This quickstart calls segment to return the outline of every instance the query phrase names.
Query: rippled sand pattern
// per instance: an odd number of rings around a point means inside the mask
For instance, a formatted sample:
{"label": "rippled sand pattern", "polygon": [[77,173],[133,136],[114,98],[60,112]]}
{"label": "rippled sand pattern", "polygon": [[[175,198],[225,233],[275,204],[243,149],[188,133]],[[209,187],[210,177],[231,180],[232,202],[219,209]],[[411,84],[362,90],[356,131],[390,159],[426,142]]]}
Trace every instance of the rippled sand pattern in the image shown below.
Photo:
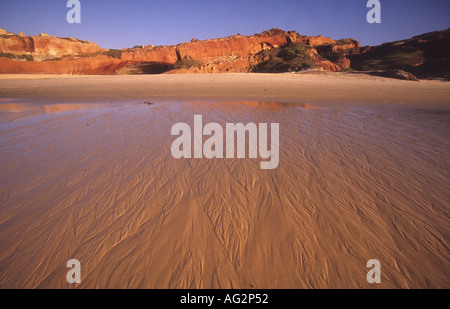
{"label": "rippled sand pattern", "polygon": [[[450,154],[450,114],[448,110],[412,107],[378,106],[371,107],[243,102],[157,102],[152,105],[131,102],[64,106],[2,102],[0,112],[0,288],[380,288],[446,288],[450,287],[449,238]],[[225,126],[226,122],[278,122],[280,126],[280,164],[275,170],[260,170],[261,159],[173,159],[170,150],[172,140],[170,129],[177,121],[192,124],[194,114],[203,114],[203,123],[216,122]],[[81,284],[68,285],[66,262],[74,258],[81,262]],[[378,259],[381,264],[381,284],[367,284],[368,259]]]}

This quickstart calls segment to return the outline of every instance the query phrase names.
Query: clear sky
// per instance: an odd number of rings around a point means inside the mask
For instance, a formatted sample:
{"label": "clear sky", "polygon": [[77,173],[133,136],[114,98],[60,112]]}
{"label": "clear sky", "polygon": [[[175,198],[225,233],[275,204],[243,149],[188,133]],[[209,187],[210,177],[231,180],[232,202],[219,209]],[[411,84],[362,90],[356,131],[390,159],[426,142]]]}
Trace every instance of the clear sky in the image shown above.
{"label": "clear sky", "polygon": [[65,19],[69,10],[66,6],[67,0],[0,0],[0,27],[15,33],[23,32],[27,35],[37,35],[42,32],[61,37],[73,37],[95,42],[104,48],[123,48],[138,45],[172,45],[188,41],[194,38],[202,40],[227,36],[237,34],[250,35],[274,28],[286,30],[294,30],[303,35],[324,35],[334,39],[353,38],[360,41],[362,45],[376,45],[384,42],[398,40],[433,31],[450,28],[450,0],[380,0],[382,24],[368,24],[365,17],[369,9],[365,7],[368,0],[196,0],[81,0],[81,24],[69,24]]}

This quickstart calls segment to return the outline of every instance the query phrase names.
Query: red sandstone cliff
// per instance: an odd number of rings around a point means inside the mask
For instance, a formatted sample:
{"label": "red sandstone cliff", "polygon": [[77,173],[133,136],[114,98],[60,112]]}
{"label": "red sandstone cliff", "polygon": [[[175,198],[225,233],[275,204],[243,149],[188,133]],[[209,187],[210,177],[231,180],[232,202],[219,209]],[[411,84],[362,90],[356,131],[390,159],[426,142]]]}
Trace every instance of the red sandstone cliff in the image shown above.
{"label": "red sandstone cliff", "polygon": [[33,56],[34,60],[45,60],[68,55],[75,55],[93,53],[99,52],[103,50],[96,44],[88,41],[84,41],[72,38],[60,38],[41,33],[40,36],[31,36],[17,35],[7,32],[0,28],[0,52],[6,54],[21,55],[25,54]]}
{"label": "red sandstone cliff", "polygon": [[[349,39],[337,41],[322,36],[310,37],[300,35],[293,31],[287,32],[277,29],[273,29],[262,33],[250,36],[236,35],[224,38],[201,41],[197,40],[172,46],[159,46],[155,47],[151,45],[140,48],[110,52],[101,48],[95,43],[69,38],[58,38],[46,35],[26,37],[0,31],[0,59],[0,73],[42,73],[65,74],[126,74],[132,72],[161,72],[169,70],[173,64],[184,59],[194,59],[198,65],[186,68],[193,72],[200,73],[231,72],[251,72],[262,62],[267,60],[264,51],[276,49],[288,44],[299,43],[308,47],[307,53],[317,67],[332,71],[339,71],[350,66],[350,62],[345,55],[359,52],[361,47],[357,41]],[[341,56],[332,58],[326,55],[337,55]],[[322,55],[323,50],[327,52]]]}

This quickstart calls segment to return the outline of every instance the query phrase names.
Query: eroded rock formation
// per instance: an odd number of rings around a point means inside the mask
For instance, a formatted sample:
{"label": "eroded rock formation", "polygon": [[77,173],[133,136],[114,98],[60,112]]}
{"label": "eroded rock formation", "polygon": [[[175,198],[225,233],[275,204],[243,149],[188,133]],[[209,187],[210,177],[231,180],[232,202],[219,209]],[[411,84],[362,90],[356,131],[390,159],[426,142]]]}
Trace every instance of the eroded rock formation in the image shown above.
{"label": "eroded rock formation", "polygon": [[[188,57],[196,60],[201,64],[197,66],[181,68],[197,73],[234,72],[249,72],[254,71],[258,64],[265,59],[261,56],[261,52],[294,43],[301,43],[312,47],[323,45],[332,45],[333,50],[352,49],[360,49],[359,43],[353,40],[349,40],[343,45],[334,40],[320,36],[316,37],[301,36],[294,31],[287,32],[278,29],[274,29],[250,36],[235,35],[223,38],[207,40],[194,40],[174,46],[156,46],[150,45],[137,49],[123,49],[115,57],[108,54],[106,49],[100,48],[97,44],[86,41],[70,38],[59,38],[43,33],[39,36],[18,36],[0,28],[0,51],[4,57],[0,57],[0,73],[42,73],[65,74],[125,74],[129,72],[139,73],[141,71],[130,69],[138,67],[147,68],[141,73],[156,72],[161,73],[161,67],[168,71],[174,63]],[[313,47],[308,51],[312,56],[318,66],[326,70],[337,71],[349,66],[349,62],[346,58],[335,63],[321,56]],[[152,70],[152,65],[159,69]]]}
{"label": "eroded rock formation", "polygon": [[60,38],[41,33],[40,36],[23,36],[10,33],[0,28],[0,52],[5,54],[20,55],[26,54],[32,56],[35,61],[52,59],[69,55],[77,55],[93,53],[104,51],[97,44],[87,41],[80,40],[72,38]]}
{"label": "eroded rock formation", "polygon": [[[42,33],[38,36],[20,36],[0,29],[0,73],[37,73],[60,74],[151,74],[168,72],[177,69],[181,72],[206,73],[235,72],[286,72],[310,69],[326,70],[336,72],[352,68],[373,70],[400,69],[410,72],[409,67],[428,69],[427,73],[436,66],[448,73],[448,59],[442,56],[448,53],[438,46],[449,43],[449,30],[419,36],[408,40],[384,44],[376,47],[361,47],[360,43],[352,39],[335,40],[321,36],[304,36],[292,31],[287,32],[279,29],[272,29],[259,34],[249,36],[235,35],[223,38],[206,40],[193,39],[189,42],[166,46],[158,46],[148,45],[130,49],[114,50],[102,49],[95,43],[72,38],[60,38]],[[379,68],[372,59],[383,57],[392,60],[391,54],[398,56],[395,60],[403,66],[398,67],[394,61],[380,62],[383,66]],[[438,55],[440,59],[430,62],[426,55]],[[408,58],[396,54],[396,50],[409,52]],[[410,64],[413,55],[415,63]],[[374,67],[369,66],[375,63]]]}

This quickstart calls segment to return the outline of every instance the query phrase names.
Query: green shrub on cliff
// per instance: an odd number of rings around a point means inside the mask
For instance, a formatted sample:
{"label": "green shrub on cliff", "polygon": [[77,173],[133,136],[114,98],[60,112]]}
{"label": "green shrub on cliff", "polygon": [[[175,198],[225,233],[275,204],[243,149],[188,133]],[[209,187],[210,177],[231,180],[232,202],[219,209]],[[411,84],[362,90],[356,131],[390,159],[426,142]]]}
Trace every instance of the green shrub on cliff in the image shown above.
{"label": "green shrub on cliff", "polygon": [[346,55],[346,51],[344,50],[333,51],[333,46],[328,44],[317,46],[316,45],[316,49],[319,55],[323,58],[332,62],[336,62],[345,58]]}
{"label": "green shrub on cliff", "polygon": [[34,59],[32,55],[28,54],[24,54],[17,56],[17,58],[22,59],[24,59],[28,61],[34,61]]}
{"label": "green shrub on cliff", "polygon": [[13,60],[20,59],[24,59],[28,61],[34,61],[33,56],[29,54],[15,55],[11,53],[6,53],[0,52],[0,57],[2,57],[10,59],[15,59]]}
{"label": "green shrub on cliff", "polygon": [[0,57],[2,57],[10,59],[15,59],[15,55],[11,53],[6,53],[0,52]]}
{"label": "green shrub on cliff", "polygon": [[202,65],[202,62],[194,59],[193,58],[189,56],[185,56],[183,59],[179,60],[173,64],[173,69],[188,69],[192,67],[196,67],[200,69]]}
{"label": "green shrub on cliff", "polygon": [[297,57],[297,54],[291,49],[283,49],[278,53],[278,57],[284,60],[284,61],[288,61],[293,59]]}
{"label": "green shrub on cliff", "polygon": [[275,72],[273,73],[286,72],[299,71],[311,68],[317,67],[317,64],[308,52],[308,46],[300,43],[291,43],[279,48],[273,48],[269,50],[265,50],[260,53],[261,58],[269,58],[269,60],[259,63],[253,70],[257,72]]}
{"label": "green shrub on cliff", "polygon": [[111,49],[103,53],[103,54],[108,56],[109,57],[120,59],[121,59],[122,54],[122,50],[112,49]]}
{"label": "green shrub on cliff", "polygon": [[88,41],[79,39],[67,37],[60,37],[58,38],[74,42],[85,43],[91,43]]}
{"label": "green shrub on cliff", "polygon": [[401,47],[401,48],[381,50],[379,53],[373,52],[367,55],[364,54],[359,56],[357,61],[353,61],[355,62],[354,68],[361,70],[377,70],[395,69],[400,68],[400,69],[413,71],[415,67],[425,62],[424,59],[424,52],[416,48],[410,47]]}
{"label": "green shrub on cliff", "polygon": [[278,57],[282,58],[283,60],[288,61],[298,57],[303,57],[303,58],[308,56],[307,52],[307,48],[304,44],[298,43],[290,43],[292,44],[285,45],[278,53]]}

